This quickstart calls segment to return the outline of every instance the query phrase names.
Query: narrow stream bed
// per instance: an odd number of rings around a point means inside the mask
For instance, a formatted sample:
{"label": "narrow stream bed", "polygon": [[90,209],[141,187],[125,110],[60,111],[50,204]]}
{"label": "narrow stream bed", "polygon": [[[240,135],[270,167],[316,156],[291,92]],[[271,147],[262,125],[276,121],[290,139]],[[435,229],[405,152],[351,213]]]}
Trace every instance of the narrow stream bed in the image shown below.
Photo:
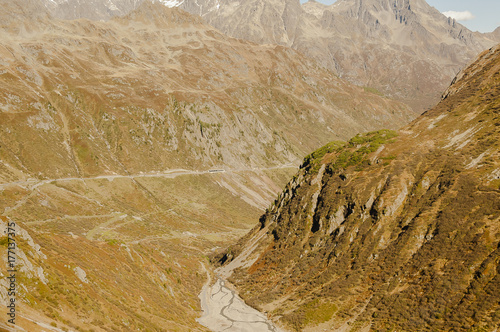
{"label": "narrow stream bed", "polygon": [[243,300],[232,290],[225,286],[225,280],[219,277],[213,285],[210,285],[210,281],[204,286],[199,296],[203,312],[203,316],[196,320],[201,324],[206,327],[215,332],[225,331],[232,332],[264,332],[268,331],[277,332],[283,332],[270,322],[264,314],[245,304]]}

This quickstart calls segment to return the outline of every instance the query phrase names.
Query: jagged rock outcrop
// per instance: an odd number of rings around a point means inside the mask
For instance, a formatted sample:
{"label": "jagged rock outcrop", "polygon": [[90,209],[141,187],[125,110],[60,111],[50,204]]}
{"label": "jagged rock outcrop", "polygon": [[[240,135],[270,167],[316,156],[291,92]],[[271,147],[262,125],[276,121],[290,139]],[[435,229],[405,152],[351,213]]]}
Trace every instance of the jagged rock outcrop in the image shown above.
{"label": "jagged rock outcrop", "polygon": [[477,60],[457,77],[438,105],[398,132],[380,131],[354,137],[344,146],[332,143],[316,151],[305,159],[300,171],[261,219],[260,225],[233,247],[230,254],[234,257],[255,239],[259,239],[255,249],[233,273],[230,279],[248,302],[266,311],[291,330],[320,331],[326,329],[432,331],[468,331],[475,330],[494,331],[500,323],[500,156],[500,45],[481,54]]}

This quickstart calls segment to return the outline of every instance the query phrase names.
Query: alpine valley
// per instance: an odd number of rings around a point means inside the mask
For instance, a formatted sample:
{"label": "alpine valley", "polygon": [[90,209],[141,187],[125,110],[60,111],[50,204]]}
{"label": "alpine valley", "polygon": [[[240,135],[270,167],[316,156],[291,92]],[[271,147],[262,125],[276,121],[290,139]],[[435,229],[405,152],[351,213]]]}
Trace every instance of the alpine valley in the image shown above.
{"label": "alpine valley", "polygon": [[[415,331],[420,330],[492,331],[500,323],[499,294],[499,87],[500,55],[498,30],[489,34],[473,33],[420,0],[340,0],[332,6],[288,0],[215,1],[211,0],[0,0],[0,299],[10,303],[12,231],[7,225],[15,223],[15,326],[0,318],[0,331],[221,331],[199,318],[207,314],[202,291],[215,282],[235,300],[237,292],[253,307],[268,315],[267,329],[318,331],[326,329]],[[479,58],[452,81],[454,75],[481,52]],[[448,85],[440,103],[416,119],[420,112],[435,104]],[[233,321],[228,331],[239,331]]]}
{"label": "alpine valley", "polygon": [[[32,0],[1,1],[0,90],[0,208],[5,219],[18,224],[19,306],[18,326],[28,331],[52,329],[121,331],[142,330],[194,331],[204,329],[194,319],[201,315],[198,294],[207,277],[206,255],[213,248],[226,245],[253,227],[259,216],[295,171],[300,159],[310,151],[332,139],[346,139],[358,132],[402,125],[414,117],[408,107],[341,80],[294,50],[281,46],[262,46],[229,37],[203,23],[201,19],[181,10],[147,2],[128,14],[105,22],[81,20],[61,20],[51,17],[42,3]],[[3,249],[7,249],[8,238],[2,237]],[[2,297],[7,300],[6,288],[1,287]]]}

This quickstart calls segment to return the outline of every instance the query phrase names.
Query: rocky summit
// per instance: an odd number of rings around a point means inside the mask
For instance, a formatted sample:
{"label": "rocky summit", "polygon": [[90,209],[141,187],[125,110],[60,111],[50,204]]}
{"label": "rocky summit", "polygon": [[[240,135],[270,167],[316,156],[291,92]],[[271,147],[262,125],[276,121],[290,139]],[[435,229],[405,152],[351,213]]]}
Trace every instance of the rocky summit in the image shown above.
{"label": "rocky summit", "polygon": [[215,257],[247,302],[265,311],[285,328],[298,331],[322,331],[326,330],[351,331],[495,331],[500,323],[500,93],[500,45],[483,53],[466,69],[456,77],[438,105],[399,131],[382,130],[355,136],[346,143],[332,142],[306,157],[299,171],[260,219],[260,224],[228,251]]}

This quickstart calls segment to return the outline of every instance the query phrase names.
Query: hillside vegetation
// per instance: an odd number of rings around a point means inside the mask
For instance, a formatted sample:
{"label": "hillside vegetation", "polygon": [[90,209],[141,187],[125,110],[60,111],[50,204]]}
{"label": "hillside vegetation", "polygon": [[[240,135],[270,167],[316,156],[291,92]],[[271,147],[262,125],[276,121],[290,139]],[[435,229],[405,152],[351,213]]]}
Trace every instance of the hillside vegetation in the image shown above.
{"label": "hillside vegetation", "polygon": [[307,156],[301,169],[260,220],[260,224],[227,253],[214,256],[214,261],[230,261],[257,239],[253,252],[244,261],[243,267],[234,270],[231,280],[249,303],[267,312],[287,328],[299,331],[321,331],[325,329],[395,331],[495,331],[500,323],[500,45],[481,54],[473,64],[458,75],[437,106],[400,131],[379,131],[357,136],[344,145],[332,143]]}
{"label": "hillside vegetation", "polygon": [[[198,294],[209,275],[207,255],[215,248],[227,246],[252,228],[265,208],[286,183],[306,153],[332,139],[345,139],[357,132],[404,124],[412,118],[408,107],[344,82],[291,49],[272,45],[260,46],[225,36],[196,17],[180,10],[147,1],[134,11],[106,22],[85,20],[59,20],[51,17],[39,0],[1,0],[0,22],[0,229],[4,230],[8,221],[18,224],[19,241],[18,264],[18,327],[28,331],[206,331],[194,320],[201,315]],[[0,297],[6,302],[7,279],[1,280]],[[6,237],[1,237],[0,255],[6,256]],[[1,274],[6,276],[6,264],[1,264]]]}

